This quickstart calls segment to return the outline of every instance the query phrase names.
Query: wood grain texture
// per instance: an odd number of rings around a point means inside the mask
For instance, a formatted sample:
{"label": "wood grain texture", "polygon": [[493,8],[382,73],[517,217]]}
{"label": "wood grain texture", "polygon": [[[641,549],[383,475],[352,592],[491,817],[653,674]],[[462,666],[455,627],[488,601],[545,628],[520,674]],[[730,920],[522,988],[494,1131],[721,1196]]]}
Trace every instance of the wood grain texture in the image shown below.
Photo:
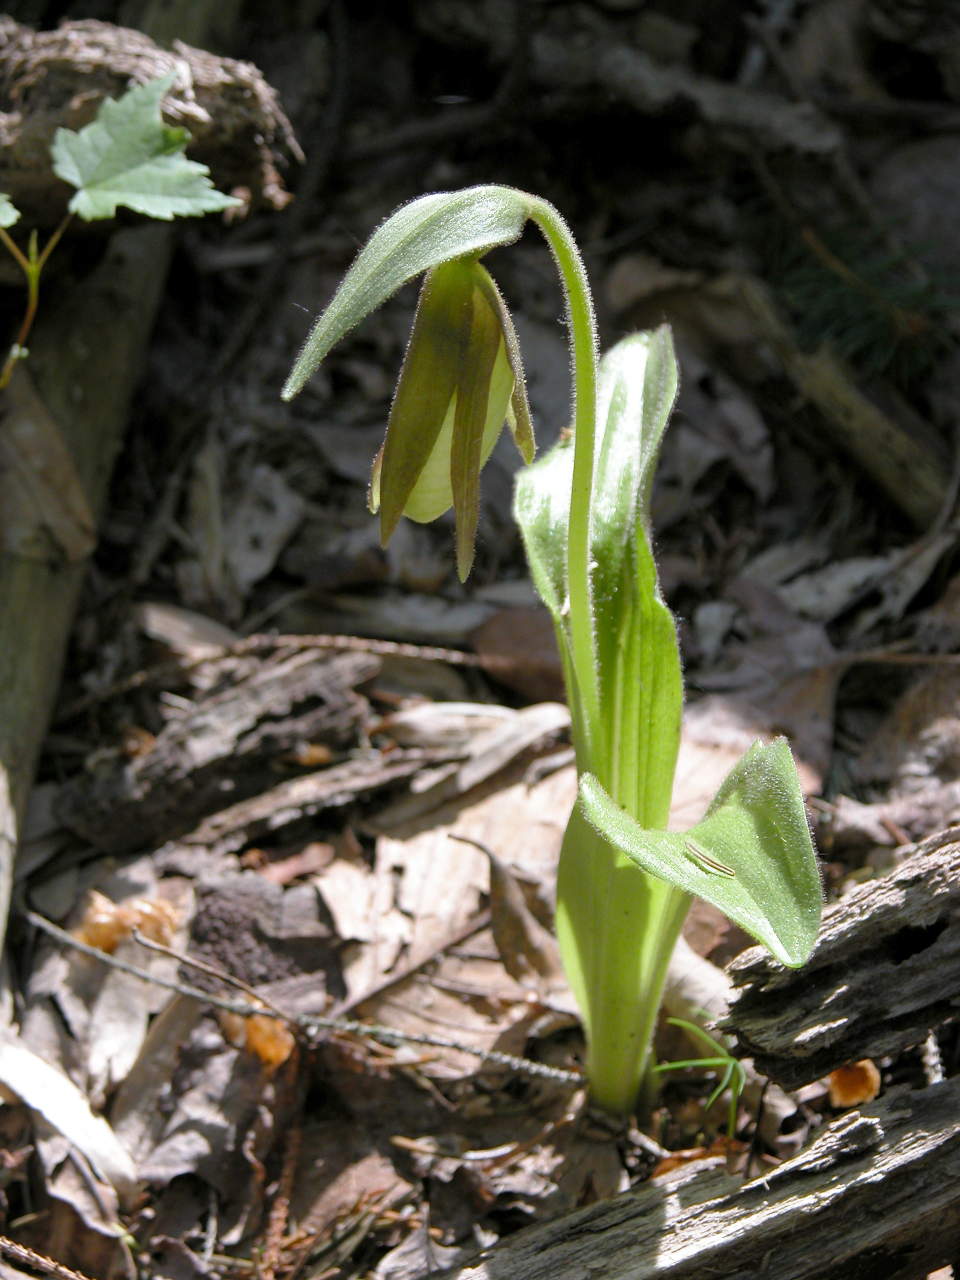
{"label": "wood grain texture", "polygon": [[370,655],[352,653],[324,656],[303,652],[264,662],[245,679],[199,701],[167,725],[144,753],[130,758],[118,753],[62,787],[58,802],[58,816],[63,824],[103,851],[121,852],[154,847],[190,831],[201,819],[222,809],[226,796],[239,801],[261,790],[284,755],[304,744],[323,745],[333,752],[358,745],[360,726],[367,712],[367,701],[354,692],[354,686],[378,672],[379,660]]}
{"label": "wood grain texture", "polygon": [[960,1104],[960,1078],[916,1092],[894,1091],[882,1100],[837,1119],[804,1151],[765,1176],[742,1185],[717,1163],[685,1167],[632,1191],[551,1222],[524,1230],[464,1265],[433,1274],[441,1280],[549,1280],[807,1280],[915,1280],[952,1259],[960,1234],[960,1129],[955,1122]]}
{"label": "wood grain texture", "polygon": [[735,1033],[743,1053],[753,1057],[758,1069],[788,1089],[814,1081],[848,1062],[892,1054],[923,1041],[928,1032],[960,1012],[960,830],[953,829],[918,845],[915,852],[888,874],[858,887],[825,912],[819,940],[808,963],[799,970],[784,969],[757,947],[743,954],[728,968],[735,990],[724,1028]]}

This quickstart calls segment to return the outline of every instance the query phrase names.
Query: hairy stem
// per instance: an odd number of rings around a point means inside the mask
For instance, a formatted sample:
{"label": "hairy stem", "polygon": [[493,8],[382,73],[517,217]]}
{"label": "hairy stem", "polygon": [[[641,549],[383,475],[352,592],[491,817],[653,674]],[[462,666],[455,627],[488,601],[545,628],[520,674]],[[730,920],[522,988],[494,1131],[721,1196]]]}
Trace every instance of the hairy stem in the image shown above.
{"label": "hairy stem", "polygon": [[[683,698],[678,663],[663,671],[663,643],[654,643],[664,621],[656,614],[656,580],[643,556],[636,580],[623,583],[627,598],[637,593],[634,625],[650,638],[645,642],[624,637],[616,679],[601,685],[601,641],[593,596],[592,509],[598,431],[598,367],[593,303],[583,262],[565,222],[551,205],[534,199],[530,214],[550,245],[564,288],[571,346],[574,399],[574,457],[567,532],[566,588],[569,614],[557,627],[569,635],[569,660],[564,661],[580,773],[592,769],[620,804],[646,826],[665,826],[669,808],[676,743],[644,740],[651,728],[651,709],[667,680],[678,704]],[[567,974],[583,1014],[588,1043],[587,1071],[593,1100],[610,1112],[629,1113],[640,1095],[647,1106],[652,1099],[651,1046],[669,959],[689,902],[687,895],[639,869],[574,811],[560,857],[557,898],[557,930]],[[668,761],[652,765],[665,753]],[[560,634],[561,652],[568,653]]]}
{"label": "hairy stem", "polygon": [[593,303],[585,266],[567,224],[554,207],[542,199],[533,200],[530,215],[541,230],[553,254],[564,289],[571,347],[574,408],[574,462],[568,530],[568,566],[569,618],[576,689],[569,691],[581,704],[586,741],[578,745],[578,764],[581,769],[590,767],[602,775],[602,736],[600,732],[599,686],[590,567],[590,516],[594,469],[598,378],[596,328]]}

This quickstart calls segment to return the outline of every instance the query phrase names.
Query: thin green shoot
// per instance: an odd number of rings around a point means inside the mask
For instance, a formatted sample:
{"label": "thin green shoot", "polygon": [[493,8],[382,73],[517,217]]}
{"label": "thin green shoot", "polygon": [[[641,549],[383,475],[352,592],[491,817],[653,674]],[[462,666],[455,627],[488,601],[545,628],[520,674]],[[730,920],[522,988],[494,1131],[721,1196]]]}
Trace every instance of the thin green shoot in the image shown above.
{"label": "thin green shoot", "polygon": [[735,1138],[738,1104],[746,1083],[746,1074],[742,1063],[730,1054],[723,1044],[712,1036],[703,1028],[685,1019],[671,1017],[667,1019],[669,1025],[680,1028],[693,1038],[701,1041],[708,1049],[713,1050],[713,1055],[708,1057],[678,1060],[657,1065],[652,1070],[658,1074],[686,1069],[702,1070],[707,1069],[722,1070],[722,1075],[704,1105],[707,1112],[729,1087],[730,1091],[727,1120],[727,1137],[731,1141]]}

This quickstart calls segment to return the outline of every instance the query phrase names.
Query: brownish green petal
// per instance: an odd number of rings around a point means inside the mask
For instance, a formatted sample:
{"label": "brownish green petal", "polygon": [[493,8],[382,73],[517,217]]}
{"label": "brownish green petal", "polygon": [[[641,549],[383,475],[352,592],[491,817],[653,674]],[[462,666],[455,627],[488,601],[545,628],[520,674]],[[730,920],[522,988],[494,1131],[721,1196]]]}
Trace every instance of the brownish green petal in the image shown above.
{"label": "brownish green petal", "polygon": [[436,444],[451,405],[469,341],[473,285],[470,263],[460,260],[441,265],[429,272],[424,280],[411,335],[391,410],[379,473],[379,488],[382,543],[389,539]]}
{"label": "brownish green petal", "polygon": [[515,444],[525,463],[529,464],[535,455],[535,441],[531,415],[527,398],[524,372],[519,344],[512,318],[495,282],[486,270],[478,262],[476,273],[476,281],[497,311],[513,379],[513,386],[507,419]]}
{"label": "brownish green petal", "polygon": [[402,515],[420,522],[430,522],[453,506],[455,512],[458,573],[465,579],[472,564],[479,509],[479,476],[507,420],[524,457],[532,456],[533,440],[516,337],[508,312],[491,277],[475,259],[461,259],[436,267],[426,278],[391,413],[385,443],[374,464],[370,493],[371,508],[380,503],[382,540],[385,544]]}
{"label": "brownish green petal", "polygon": [[458,383],[450,462],[450,478],[456,522],[457,571],[462,581],[468,575],[473,559],[479,508],[479,477],[482,466],[503,426],[511,388],[500,377],[495,388],[494,375],[499,356],[504,347],[500,319],[484,289],[474,288],[469,345]]}

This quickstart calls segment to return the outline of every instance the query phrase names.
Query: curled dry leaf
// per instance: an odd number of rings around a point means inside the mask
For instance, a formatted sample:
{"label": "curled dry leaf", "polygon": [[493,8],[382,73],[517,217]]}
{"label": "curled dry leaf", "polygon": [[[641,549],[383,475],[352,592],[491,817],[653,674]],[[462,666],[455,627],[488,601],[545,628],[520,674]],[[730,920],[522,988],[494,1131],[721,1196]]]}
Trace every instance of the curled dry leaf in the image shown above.
{"label": "curled dry leaf", "polygon": [[114,1187],[122,1199],[129,1201],[136,1191],[136,1173],[130,1156],[105,1120],[93,1114],[85,1097],[67,1076],[35,1054],[11,1028],[5,1028],[0,1031],[0,1085],[21,1100],[32,1110],[38,1113],[86,1157],[97,1172]]}
{"label": "curled dry leaf", "polygon": [[558,986],[564,982],[557,943],[552,933],[537,920],[527,905],[519,881],[508,866],[484,845],[479,846],[488,858],[490,866],[490,895],[493,936],[501,959],[508,974],[523,986]]}
{"label": "curled dry leaf", "polygon": [[289,1059],[295,1047],[295,1038],[287,1026],[277,1018],[264,1014],[257,1014],[245,1017],[227,1012],[220,1012],[218,1019],[225,1036],[237,1047],[241,1047],[258,1057],[268,1071],[275,1070]]}
{"label": "curled dry leaf", "polygon": [[178,924],[178,915],[174,906],[165,899],[137,897],[122,903],[115,902],[96,890],[90,892],[88,904],[81,922],[73,931],[74,936],[80,941],[110,954],[136,930],[152,941],[169,947]]}

